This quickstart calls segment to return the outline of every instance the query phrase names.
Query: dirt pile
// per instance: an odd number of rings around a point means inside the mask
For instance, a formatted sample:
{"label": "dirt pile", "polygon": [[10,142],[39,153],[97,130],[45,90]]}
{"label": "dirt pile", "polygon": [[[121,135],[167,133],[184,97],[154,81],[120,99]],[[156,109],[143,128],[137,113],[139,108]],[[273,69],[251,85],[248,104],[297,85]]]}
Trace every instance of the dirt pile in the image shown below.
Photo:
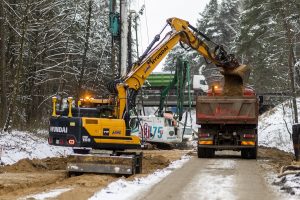
{"label": "dirt pile", "polygon": [[[74,158],[71,156],[67,157],[56,158],[34,159],[23,159],[12,165],[5,166],[0,168],[0,172],[37,172],[57,170],[65,170],[68,162],[74,161]],[[169,155],[168,152],[172,152],[167,150],[144,150],[143,167],[143,172],[148,173],[153,171],[157,169],[161,169],[169,165],[171,161],[175,158],[178,159],[179,155],[182,155],[184,151],[177,150],[173,150],[174,152],[174,157],[172,160],[172,156]]]}
{"label": "dirt pile", "polygon": [[166,167],[170,164],[170,160],[169,160],[165,157],[161,155],[153,155],[155,156],[149,155],[145,155],[143,159],[143,173],[150,173],[158,169],[161,169]]}
{"label": "dirt pile", "polygon": [[[6,199],[18,199],[14,196],[20,194],[21,194],[26,190],[34,188],[41,188],[50,184],[52,184],[61,181],[65,179],[65,173],[62,171],[45,171],[43,172],[7,172],[0,174],[0,198],[1,200]],[[9,197],[4,197],[9,194],[10,194]]]}
{"label": "dirt pile", "polygon": [[224,75],[224,83],[223,96],[242,96],[243,94],[243,83],[242,79],[238,76],[232,75]]}
{"label": "dirt pile", "polygon": [[[17,199],[28,195],[42,192],[57,188],[72,188],[72,190],[66,192],[56,199],[64,200],[67,199],[88,199],[93,194],[100,189],[106,186],[111,182],[120,178],[121,177],[116,175],[94,174],[84,174],[80,176],[70,177],[66,176],[66,163],[70,160],[70,156],[66,158],[60,158],[32,159],[34,160],[26,159],[21,160],[13,165],[0,168],[3,173],[0,173],[0,199]],[[152,173],[158,169],[162,169],[168,166],[173,161],[178,159],[189,151],[174,149],[176,150],[144,150],[143,167],[142,175],[141,173],[124,179],[132,180],[136,177],[142,177]]]}
{"label": "dirt pile", "polygon": [[250,74],[250,69],[248,66],[244,65],[240,65],[240,66],[232,70],[233,69],[224,69],[220,72],[223,74],[224,78],[224,86],[222,95],[225,96],[242,96],[243,94],[243,90],[245,82],[247,82],[248,79]]}
{"label": "dirt pile", "polygon": [[285,152],[277,149],[273,148],[260,147],[258,150],[258,154],[259,158],[264,160],[268,160],[268,163],[275,169],[277,173],[279,172],[281,167],[286,165],[290,165],[293,161],[293,155],[290,153]]}
{"label": "dirt pile", "polygon": [[36,172],[52,170],[64,170],[66,169],[66,165],[69,159],[70,158],[66,158],[62,157],[63,158],[53,158],[37,159],[33,159],[31,160],[27,158],[25,159],[23,159],[12,165],[6,166],[1,168],[0,171],[5,172]]}

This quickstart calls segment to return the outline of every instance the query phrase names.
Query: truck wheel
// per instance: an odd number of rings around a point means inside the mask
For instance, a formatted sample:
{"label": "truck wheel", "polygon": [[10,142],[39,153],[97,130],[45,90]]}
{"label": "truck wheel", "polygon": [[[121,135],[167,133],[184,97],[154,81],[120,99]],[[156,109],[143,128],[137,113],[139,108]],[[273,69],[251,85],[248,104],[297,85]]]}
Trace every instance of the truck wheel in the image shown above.
{"label": "truck wheel", "polygon": [[198,153],[197,151],[198,158],[210,158],[214,157],[215,153],[215,150],[211,148],[199,148],[198,146]]}
{"label": "truck wheel", "polygon": [[250,148],[248,149],[243,149],[241,150],[241,154],[242,158],[249,159],[256,159],[257,157],[257,148]]}

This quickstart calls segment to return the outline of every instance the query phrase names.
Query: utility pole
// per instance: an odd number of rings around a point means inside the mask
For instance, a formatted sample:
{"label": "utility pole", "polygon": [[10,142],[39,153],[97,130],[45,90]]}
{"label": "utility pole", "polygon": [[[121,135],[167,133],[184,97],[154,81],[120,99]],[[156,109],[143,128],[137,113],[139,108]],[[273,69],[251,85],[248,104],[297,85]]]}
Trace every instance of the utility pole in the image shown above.
{"label": "utility pole", "polygon": [[115,78],[117,78],[119,75],[118,70],[116,67],[116,42],[119,41],[120,35],[120,16],[118,12],[116,12],[116,0],[111,0],[109,1],[110,11],[109,20],[110,26],[109,31],[110,29],[111,37],[111,68],[113,69],[114,77]]}
{"label": "utility pole", "polygon": [[125,76],[127,72],[127,49],[128,45],[127,41],[128,31],[127,10],[127,0],[120,0],[120,5],[121,23],[121,39],[120,58],[120,77]]}
{"label": "utility pole", "polygon": [[131,31],[132,27],[132,14],[134,13],[130,12],[129,14],[128,25],[128,33],[127,38],[128,44],[127,42],[128,47],[128,51],[127,52],[128,56],[128,60],[127,67],[128,65],[126,72],[127,70],[127,74],[130,71],[133,64],[132,53],[132,35]]}
{"label": "utility pole", "polygon": [[127,72],[129,72],[130,71],[133,64],[133,60],[132,56],[133,46],[132,48],[133,37],[131,32],[132,28],[133,28],[135,32],[135,36],[136,54],[136,58],[139,58],[138,40],[138,25],[137,21],[139,17],[139,15],[136,11],[132,10],[129,13],[129,17],[128,24],[129,22],[128,29],[128,65]]}
{"label": "utility pole", "polygon": [[139,58],[139,53],[138,44],[139,46],[138,41],[138,25],[137,20],[139,16],[136,12],[135,14],[134,20],[135,24],[134,24],[136,39],[136,44],[137,58]]}

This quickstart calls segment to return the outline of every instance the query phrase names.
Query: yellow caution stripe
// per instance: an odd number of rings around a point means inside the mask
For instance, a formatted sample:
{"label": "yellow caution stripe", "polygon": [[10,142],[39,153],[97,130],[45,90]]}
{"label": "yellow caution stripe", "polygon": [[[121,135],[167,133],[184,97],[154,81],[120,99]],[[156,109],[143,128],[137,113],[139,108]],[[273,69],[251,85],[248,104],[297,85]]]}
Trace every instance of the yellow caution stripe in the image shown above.
{"label": "yellow caution stripe", "polygon": [[255,145],[255,141],[243,141],[242,140],[241,145],[251,146],[254,146]]}
{"label": "yellow caution stripe", "polygon": [[213,143],[213,141],[199,141],[199,144],[204,145],[212,145]]}

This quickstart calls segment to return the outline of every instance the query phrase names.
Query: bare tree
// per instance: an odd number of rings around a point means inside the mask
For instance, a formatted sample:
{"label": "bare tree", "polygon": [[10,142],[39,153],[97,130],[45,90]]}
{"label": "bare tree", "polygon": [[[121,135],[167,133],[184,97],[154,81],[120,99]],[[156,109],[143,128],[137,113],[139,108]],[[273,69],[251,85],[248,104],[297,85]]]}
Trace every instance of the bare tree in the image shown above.
{"label": "bare tree", "polygon": [[1,86],[1,99],[0,110],[1,114],[0,119],[1,117],[0,123],[0,127],[4,122],[4,120],[6,117],[7,110],[6,109],[7,102],[6,91],[6,75],[5,77],[6,71],[6,55],[5,57],[6,47],[5,43],[6,37],[5,16],[4,9],[4,5],[3,1],[0,1],[0,46],[0,71],[1,77],[0,75],[1,82],[0,80]]}
{"label": "bare tree", "polygon": [[288,1],[284,1],[283,4],[281,11],[282,21],[283,19],[283,24],[285,32],[286,40],[286,48],[288,51],[288,69],[290,81],[290,86],[292,97],[292,102],[294,117],[294,123],[298,123],[298,115],[296,99],[297,96],[295,86],[295,80],[294,67],[296,63],[294,52],[293,43],[293,39],[294,35],[292,31],[291,32],[292,28],[289,20],[290,6],[291,8],[290,4],[293,2]]}
{"label": "bare tree", "polygon": [[78,81],[77,98],[78,99],[80,98],[82,87],[83,82],[84,78],[84,73],[86,68],[87,56],[87,52],[89,48],[90,31],[92,10],[92,5],[93,1],[91,0],[90,0],[88,6],[88,13],[86,27],[85,36],[85,40],[83,53],[82,58],[82,65],[80,69],[80,72]]}
{"label": "bare tree", "polygon": [[6,131],[11,131],[11,126],[13,123],[14,117],[14,113],[16,109],[16,104],[19,93],[20,78],[21,74],[21,70],[23,66],[23,58],[25,39],[25,35],[27,31],[28,19],[27,13],[29,9],[29,3],[27,3],[25,8],[21,22],[21,28],[20,43],[18,61],[16,71],[13,82],[13,91],[11,97],[11,99],[8,110],[8,114],[5,122],[3,130]]}

